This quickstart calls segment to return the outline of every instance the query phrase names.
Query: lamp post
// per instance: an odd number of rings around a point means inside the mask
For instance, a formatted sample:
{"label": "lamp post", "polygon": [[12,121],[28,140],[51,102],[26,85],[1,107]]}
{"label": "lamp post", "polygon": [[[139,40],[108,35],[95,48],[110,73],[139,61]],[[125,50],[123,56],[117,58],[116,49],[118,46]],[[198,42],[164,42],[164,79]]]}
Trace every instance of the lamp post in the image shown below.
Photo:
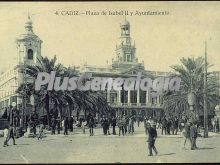
{"label": "lamp post", "polygon": [[205,59],[204,74],[204,138],[208,138],[208,120],[207,105],[207,41],[205,41]]}

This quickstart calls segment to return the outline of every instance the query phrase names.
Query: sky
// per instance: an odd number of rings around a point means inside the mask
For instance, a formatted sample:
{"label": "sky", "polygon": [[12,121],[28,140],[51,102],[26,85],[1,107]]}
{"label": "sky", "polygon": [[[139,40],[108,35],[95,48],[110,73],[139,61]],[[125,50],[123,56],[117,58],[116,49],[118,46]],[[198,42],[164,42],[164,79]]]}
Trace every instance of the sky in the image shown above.
{"label": "sky", "polygon": [[[131,25],[131,36],[136,45],[136,56],[140,62],[144,60],[145,69],[156,71],[171,71],[170,65],[180,64],[180,58],[204,56],[205,46],[205,39],[207,42],[208,62],[214,65],[210,70],[220,71],[220,2],[18,2],[0,2],[0,72],[12,64],[17,55],[15,39],[24,31],[24,25],[29,12],[33,23],[33,31],[42,39],[42,55],[50,57],[57,56],[58,61],[67,66],[72,65],[79,65],[85,62],[91,65],[103,66],[110,62],[116,57],[115,50],[116,44],[120,36],[120,22],[124,19],[124,15],[61,15],[61,11],[77,11],[81,12],[90,11],[101,13],[103,11],[109,12],[116,11],[142,12],[149,11],[168,11],[169,15],[141,15],[125,16]],[[57,11],[59,15],[54,14]]]}

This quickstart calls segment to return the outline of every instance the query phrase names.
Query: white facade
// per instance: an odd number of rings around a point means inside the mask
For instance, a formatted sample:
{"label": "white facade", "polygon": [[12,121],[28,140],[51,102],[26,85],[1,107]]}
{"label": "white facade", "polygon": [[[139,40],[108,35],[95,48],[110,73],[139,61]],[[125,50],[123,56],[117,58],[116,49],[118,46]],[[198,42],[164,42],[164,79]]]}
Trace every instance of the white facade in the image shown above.
{"label": "white facade", "polygon": [[28,17],[28,19],[24,26],[25,28],[25,33],[21,34],[16,40],[17,48],[17,58],[15,65],[7,69],[4,73],[0,75],[0,116],[4,113],[5,109],[11,106],[12,102],[16,102],[17,105],[21,104],[21,100],[16,93],[16,91],[21,84],[25,81],[29,81],[26,75],[20,72],[19,70],[26,65],[34,65],[39,62],[38,61],[37,59],[41,57],[41,44],[42,42],[38,36],[34,34],[32,24],[30,17]]}

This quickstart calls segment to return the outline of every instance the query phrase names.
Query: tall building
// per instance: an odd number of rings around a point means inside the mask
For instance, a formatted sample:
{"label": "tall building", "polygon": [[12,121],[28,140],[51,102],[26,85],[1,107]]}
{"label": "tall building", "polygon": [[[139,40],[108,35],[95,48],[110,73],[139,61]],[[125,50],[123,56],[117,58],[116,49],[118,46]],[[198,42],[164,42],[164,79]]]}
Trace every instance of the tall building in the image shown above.
{"label": "tall building", "polygon": [[9,68],[3,73],[0,76],[0,115],[4,114],[5,108],[11,107],[13,102],[15,102],[17,107],[18,106],[22,106],[22,98],[16,94],[16,91],[21,84],[26,82],[33,81],[28,75],[21,73],[20,70],[27,65],[35,65],[39,62],[36,60],[41,58],[41,46],[42,42],[38,36],[33,32],[33,28],[32,24],[33,24],[29,16],[28,15],[28,19],[25,24],[25,32],[18,36],[17,40],[16,38],[17,53],[15,65],[14,65]]}
{"label": "tall building", "polygon": [[[124,78],[129,77],[136,77],[138,72],[142,72],[142,77],[160,77],[158,76],[165,77],[170,75],[166,72],[158,72],[146,70],[145,71],[144,62],[139,62],[136,54],[136,50],[135,43],[131,37],[131,29],[130,24],[125,18],[120,25],[121,32],[118,43],[116,45],[115,53],[116,57],[112,60],[112,64],[108,66],[104,67],[91,66],[85,63],[80,69],[80,73],[91,73],[95,77],[120,77]],[[163,99],[161,96],[157,96],[156,98],[151,95],[150,91],[135,90],[129,91],[122,90],[118,91],[110,90],[112,91],[106,91],[106,95],[107,101],[111,107],[113,107],[116,111],[116,113],[123,113],[127,114],[130,113],[142,115],[146,114],[154,116],[157,115],[157,116],[161,114],[163,109],[162,105]]]}
{"label": "tall building", "polygon": [[[25,32],[19,36],[16,40],[17,48],[17,60],[15,65],[2,74],[0,76],[0,116],[4,112],[6,108],[11,106],[14,101],[17,106],[24,109],[28,109],[28,107],[20,107],[25,105],[22,102],[23,98],[16,93],[17,88],[22,84],[33,80],[26,74],[19,71],[27,65],[37,65],[38,61],[41,57],[41,46],[42,42],[40,38],[34,33],[31,19],[28,16],[28,20],[25,24]],[[80,74],[87,73],[92,73],[94,77],[124,77],[122,78],[131,77],[136,77],[138,72],[142,72],[142,77],[150,77],[167,76],[170,74],[166,72],[158,72],[146,70],[144,66],[144,62],[139,62],[136,53],[136,47],[134,42],[131,37],[131,29],[130,24],[125,18],[120,25],[120,29],[121,33],[115,49],[115,58],[113,59],[111,64],[104,67],[91,66],[86,64],[83,65],[79,68]],[[110,91],[106,91],[106,98],[108,103],[111,107],[115,109],[117,114],[122,113],[129,113],[155,115],[159,115],[162,111],[163,107],[162,106],[163,98],[159,96],[155,98],[152,97],[150,91],[145,91],[139,90],[135,91],[116,91],[112,90]]]}

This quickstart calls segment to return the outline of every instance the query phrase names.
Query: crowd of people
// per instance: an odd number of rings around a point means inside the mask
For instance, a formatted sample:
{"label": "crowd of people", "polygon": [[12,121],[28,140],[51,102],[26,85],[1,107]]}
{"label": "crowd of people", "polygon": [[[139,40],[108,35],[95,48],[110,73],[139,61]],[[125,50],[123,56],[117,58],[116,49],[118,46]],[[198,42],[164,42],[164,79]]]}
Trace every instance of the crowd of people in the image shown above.
{"label": "crowd of people", "polygon": [[[85,134],[88,127],[89,132],[89,136],[94,136],[94,128],[98,125],[102,127],[104,135],[113,135],[124,136],[127,134],[133,134],[135,130],[134,129],[134,123],[136,123],[139,128],[140,122],[144,123],[145,132],[148,136],[147,143],[148,141],[149,156],[153,156],[153,150],[157,156],[158,153],[155,144],[157,136],[157,130],[160,129],[161,131],[161,135],[176,135],[180,131],[183,138],[183,147],[185,150],[186,143],[190,141],[190,149],[193,150],[197,149],[196,141],[198,136],[198,130],[199,126],[197,122],[190,120],[186,117],[179,118],[175,116],[163,117],[156,118],[152,116],[149,117],[145,116],[141,119],[134,115],[127,115],[123,114],[118,116],[110,115],[103,115],[99,121],[93,114],[89,113],[85,118],[79,118],[77,121],[73,116],[58,118],[52,115],[49,128],[46,121],[39,118],[35,110],[30,117],[28,124],[28,126],[31,131],[35,136],[39,140],[43,138],[44,132],[46,128],[51,131],[51,135],[60,134],[62,130],[64,135],[68,135],[70,131],[73,132],[74,126],[78,127],[82,129],[82,133]],[[14,125],[16,121],[10,122],[10,126],[4,129],[4,138],[5,138],[3,146],[6,147],[10,139],[12,139],[15,146],[15,129]],[[216,124],[216,118],[212,118],[213,128],[214,133],[217,129]],[[37,127],[39,127],[39,131],[37,135]]]}

